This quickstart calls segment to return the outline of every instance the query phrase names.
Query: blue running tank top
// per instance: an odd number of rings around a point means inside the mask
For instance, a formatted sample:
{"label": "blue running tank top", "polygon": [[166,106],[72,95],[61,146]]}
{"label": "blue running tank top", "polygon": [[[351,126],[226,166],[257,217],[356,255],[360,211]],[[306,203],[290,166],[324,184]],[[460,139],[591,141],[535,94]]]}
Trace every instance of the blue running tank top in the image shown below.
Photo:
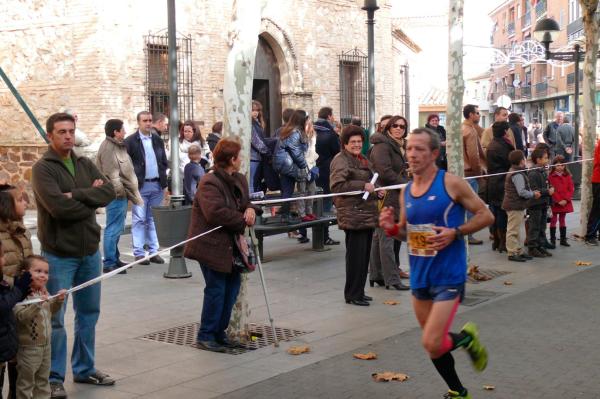
{"label": "blue running tank top", "polygon": [[463,206],[454,202],[447,192],[444,181],[445,171],[439,170],[430,187],[422,196],[415,197],[411,194],[412,180],[406,187],[404,193],[404,200],[407,222],[407,235],[410,270],[410,283],[412,289],[426,288],[436,286],[459,285],[465,283],[467,263],[466,256],[466,249],[464,240],[455,240],[439,252],[428,248],[426,241],[427,237],[435,234],[432,226],[455,228],[465,223],[465,210]]}

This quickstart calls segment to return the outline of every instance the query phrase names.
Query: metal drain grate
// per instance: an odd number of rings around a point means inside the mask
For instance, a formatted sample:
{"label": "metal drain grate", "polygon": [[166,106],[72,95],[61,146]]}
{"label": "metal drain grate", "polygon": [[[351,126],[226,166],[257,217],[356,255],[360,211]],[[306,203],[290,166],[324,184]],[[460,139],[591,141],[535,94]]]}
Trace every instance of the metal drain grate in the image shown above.
{"label": "metal drain grate", "polygon": [[492,298],[502,295],[503,293],[496,292],[483,290],[475,290],[471,291],[467,291],[467,293],[461,304],[465,306],[474,306],[482,303]]}
{"label": "metal drain grate", "polygon": [[[483,269],[479,268],[478,271],[479,275],[481,275],[490,278],[486,281],[489,281],[497,277],[498,277],[512,273],[511,272],[493,269]],[[485,281],[479,281],[475,279],[470,276],[467,276],[467,281],[470,283],[477,284]]]}
{"label": "metal drain grate", "polygon": [[[142,336],[138,339],[148,340],[196,348],[196,340],[199,327],[199,323],[195,322],[147,334]],[[248,342],[239,348],[227,349],[226,353],[234,355],[245,353],[249,351],[272,345],[274,342],[274,336],[271,326],[263,325],[249,324],[248,329],[252,340]],[[290,341],[296,337],[311,333],[314,331],[306,331],[275,327],[275,331],[278,341]]]}

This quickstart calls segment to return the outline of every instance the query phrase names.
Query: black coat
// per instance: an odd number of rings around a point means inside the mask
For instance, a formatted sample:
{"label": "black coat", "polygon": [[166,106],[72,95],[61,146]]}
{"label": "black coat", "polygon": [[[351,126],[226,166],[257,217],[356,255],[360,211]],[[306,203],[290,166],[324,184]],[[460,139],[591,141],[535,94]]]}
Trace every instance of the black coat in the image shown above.
{"label": "black coat", "polygon": [[2,280],[2,276],[0,273],[0,363],[3,363],[14,358],[17,352],[18,346],[18,342],[16,328],[16,323],[13,311],[13,307],[20,301],[23,299],[23,295],[17,287],[10,287],[8,283]]}
{"label": "black coat", "polygon": [[515,149],[522,150],[520,151],[526,152],[527,144],[527,142],[523,143],[523,129],[517,124],[510,124],[510,128],[512,131],[514,135],[515,141]]}
{"label": "black coat", "polygon": [[[436,160],[436,164],[440,169],[447,170],[447,159],[446,146],[440,146],[440,154]],[[436,128],[426,123],[425,127],[437,132],[441,142],[446,142],[446,131],[444,127],[439,124]]]}
{"label": "black coat", "polygon": [[[487,170],[488,174],[503,173],[508,172],[511,166],[508,157],[509,153],[515,149],[507,139],[494,137],[488,146],[486,152]],[[501,175],[497,176],[492,176],[488,178],[487,191],[487,201],[489,205],[501,206],[504,196],[504,189],[505,175]]]}
{"label": "black coat", "polygon": [[322,188],[327,194],[329,191],[330,165],[332,160],[340,151],[340,141],[338,136],[327,121],[318,120],[314,123],[314,127],[316,134],[316,150],[318,157],[316,161],[316,165],[319,169],[319,177],[316,182],[318,186]]}
{"label": "black coat", "polygon": [[[141,189],[145,181],[145,155],[144,148],[139,135],[139,129],[136,132],[125,139],[125,143],[128,153],[131,158],[138,181],[138,186]],[[159,135],[153,132],[152,135],[152,144],[155,154],[158,168],[160,185],[163,189],[167,187],[167,176],[166,172],[169,167],[163,140]]]}

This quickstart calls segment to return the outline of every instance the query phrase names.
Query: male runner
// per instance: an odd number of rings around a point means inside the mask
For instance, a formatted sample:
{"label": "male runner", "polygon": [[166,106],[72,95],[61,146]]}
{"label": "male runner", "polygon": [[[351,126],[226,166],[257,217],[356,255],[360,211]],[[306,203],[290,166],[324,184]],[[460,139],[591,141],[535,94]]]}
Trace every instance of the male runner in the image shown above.
{"label": "male runner", "polygon": [[[407,240],[410,265],[410,278],[415,314],[423,330],[422,343],[439,373],[448,385],[449,390],[445,397],[467,399],[472,398],[457,376],[451,351],[459,347],[466,348],[476,370],[481,371],[486,368],[488,355],[485,347],[479,342],[477,325],[468,322],[458,334],[448,332],[459,304],[464,297],[467,263],[464,237],[490,225],[495,218],[465,180],[437,168],[435,161],[439,155],[440,143],[438,134],[428,129],[414,129],[408,137],[406,153],[413,179],[402,191],[400,198],[400,222],[395,225],[393,209],[387,206],[380,212],[380,226],[391,236],[399,240]],[[474,216],[465,223],[465,211],[471,212]]]}

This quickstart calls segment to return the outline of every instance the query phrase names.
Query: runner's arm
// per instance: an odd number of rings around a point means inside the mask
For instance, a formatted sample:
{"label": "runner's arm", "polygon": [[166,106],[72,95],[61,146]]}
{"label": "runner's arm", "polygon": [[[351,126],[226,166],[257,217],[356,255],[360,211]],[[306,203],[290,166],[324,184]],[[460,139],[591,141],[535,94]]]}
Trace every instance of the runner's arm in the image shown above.
{"label": "runner's arm", "polygon": [[406,218],[403,198],[404,198],[404,188],[402,188],[400,192],[399,201],[400,210],[399,223],[396,224],[394,220],[394,211],[393,207],[384,207],[380,213],[379,222],[379,226],[384,229],[387,235],[397,240],[402,241],[406,241]]}
{"label": "runner's arm", "polygon": [[449,194],[454,201],[460,204],[469,212],[474,215],[467,222],[458,227],[458,228],[463,235],[472,234],[490,225],[494,222],[494,217],[485,204],[473,190],[465,180],[457,176],[446,174],[446,185]]}

